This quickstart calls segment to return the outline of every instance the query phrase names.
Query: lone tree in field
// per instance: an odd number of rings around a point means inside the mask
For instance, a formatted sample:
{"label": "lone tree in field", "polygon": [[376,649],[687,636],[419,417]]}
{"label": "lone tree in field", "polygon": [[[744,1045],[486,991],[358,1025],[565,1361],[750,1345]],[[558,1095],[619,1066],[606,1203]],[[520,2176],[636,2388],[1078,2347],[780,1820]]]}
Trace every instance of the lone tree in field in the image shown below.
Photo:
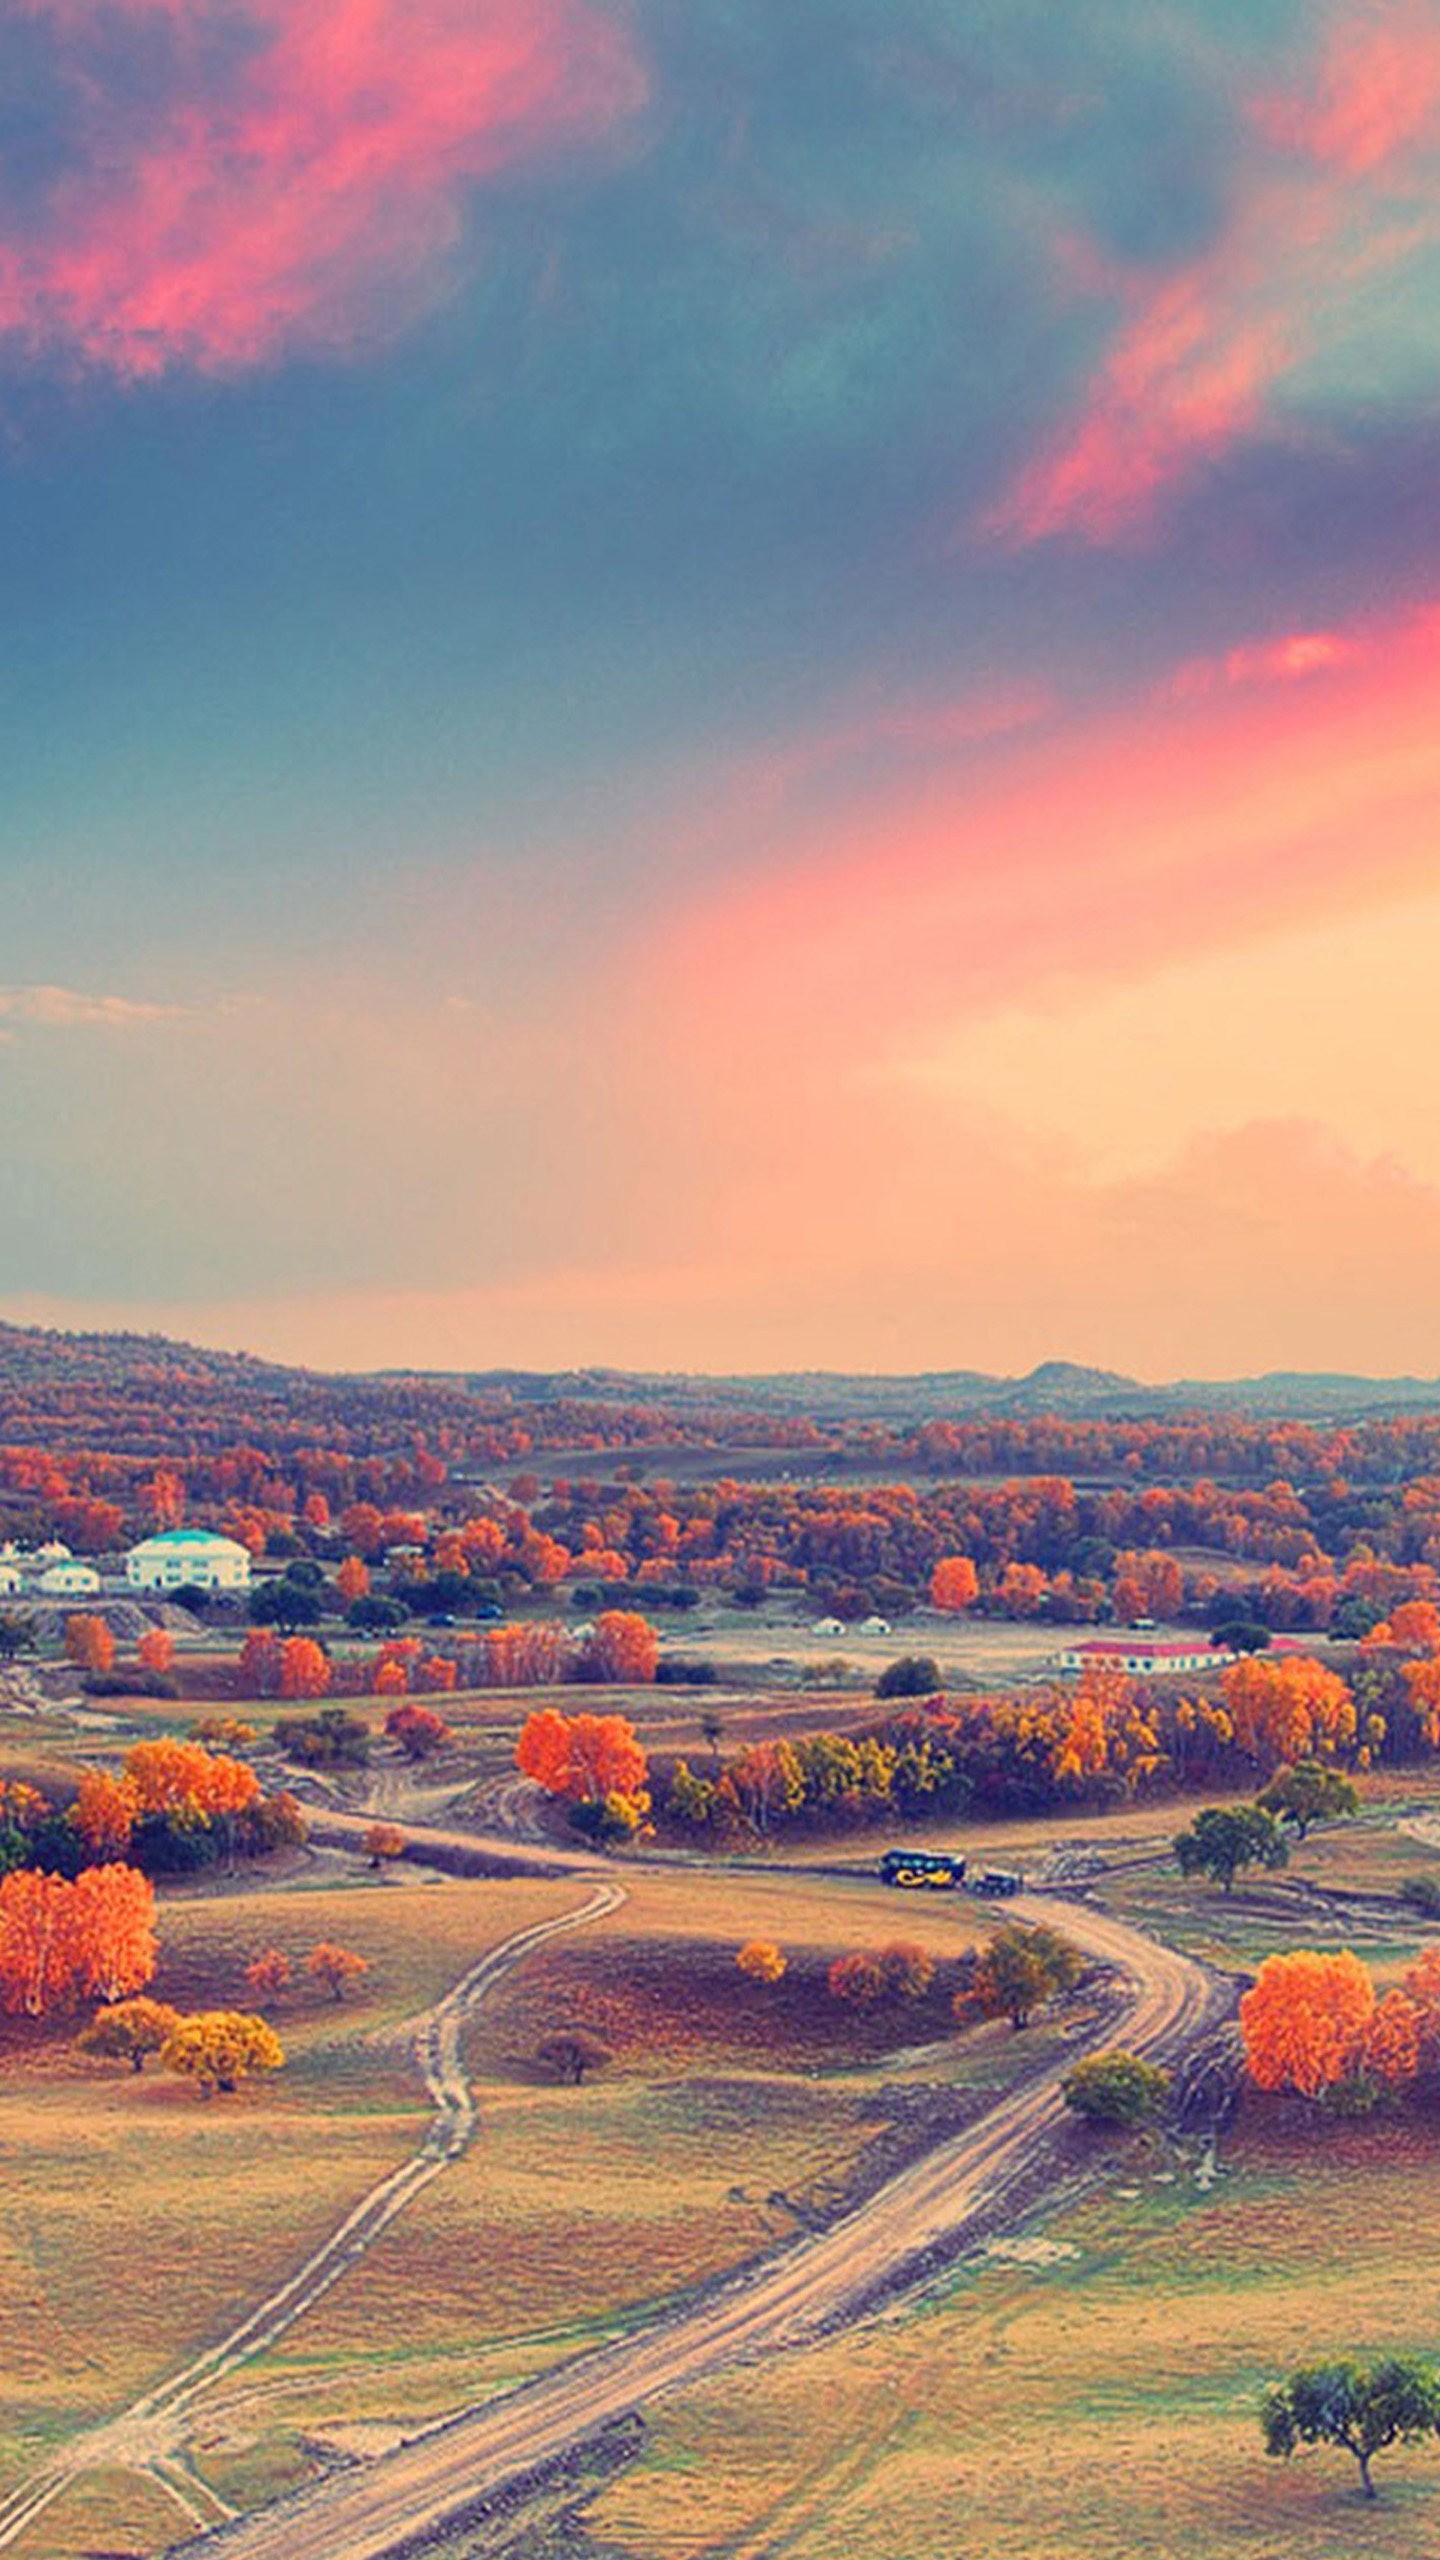
{"label": "lone tree in field", "polygon": [[1288,1864],[1288,1846],[1282,1825],[1274,1813],[1258,1805],[1231,1808],[1213,1807],[1198,1811],[1187,1831],[1175,1836],[1174,1849],[1183,1875],[1203,1875],[1219,1882],[1227,1895],[1232,1891],[1236,1873],[1256,1864],[1272,1871]]}
{"label": "lone tree in field", "polygon": [[259,2001],[277,2000],[291,1984],[292,1968],[289,1957],[282,1950],[272,1947],[261,1951],[245,1968],[245,1979],[252,1996]]}
{"label": "lone tree in field", "polygon": [[1330,2444],[1347,2450],[1358,2463],[1363,2497],[1372,2501],[1377,2494],[1371,2474],[1373,2456],[1398,2442],[1412,2442],[1440,2432],[1440,2374],[1415,2359],[1394,2358],[1366,2367],[1347,2361],[1297,2368],[1284,2382],[1271,2388],[1261,2405],[1260,2420],[1268,2455],[1288,2458],[1300,2444]]}
{"label": "lone tree in field", "polygon": [[536,2050],[536,2061],[564,2085],[579,2086],[589,2073],[603,2068],[613,2057],[610,2049],[599,2039],[579,2028],[558,2032],[544,2039]]}
{"label": "lone tree in field", "polygon": [[80,2049],[102,2057],[128,2061],[136,2074],[142,2073],[146,2058],[161,2051],[180,2023],[179,2012],[166,2004],[142,1996],[103,2007],[78,2040]]}
{"label": "lone tree in field", "polygon": [[371,1825],[363,1835],[362,1846],[371,1868],[378,1871],[388,1862],[396,1861],[404,1857],[407,1845],[406,1834],[399,1826],[384,1822],[378,1822]]}
{"label": "lone tree in field", "polygon": [[234,2093],[242,2078],[257,2072],[278,2069],[284,2064],[284,2051],[272,2028],[258,2015],[233,2011],[212,2011],[182,2017],[162,2049],[160,2058],[163,2068],[195,2080],[204,2099],[218,2092]]}
{"label": "lone tree in field", "polygon": [[1279,1771],[1257,1798],[1258,1807],[1289,1823],[1302,1841],[1314,1823],[1354,1816],[1361,1806],[1357,1788],[1343,1773],[1317,1760],[1307,1759]]}
{"label": "lone tree in field", "polygon": [[1042,1926],[1011,1925],[997,1932],[979,1957],[970,1986],[955,1998],[953,2011],[962,2024],[977,2018],[1008,2017],[1017,2031],[1027,2026],[1035,2011],[1060,1993],[1072,1989],[1081,1977],[1084,1962],[1075,1948],[1058,1933]]}
{"label": "lone tree in field", "polygon": [[1062,2096],[1070,2110],[1091,2123],[1135,2129],[1161,2115],[1168,2101],[1171,2083],[1168,2071],[1118,2047],[1091,2056],[1077,2064],[1061,2081]]}
{"label": "lone tree in field", "polygon": [[305,1960],[305,1972],[326,1987],[335,2001],[343,2001],[348,1985],[358,1981],[369,1969],[368,1960],[356,1953],[332,1942],[320,1942]]}

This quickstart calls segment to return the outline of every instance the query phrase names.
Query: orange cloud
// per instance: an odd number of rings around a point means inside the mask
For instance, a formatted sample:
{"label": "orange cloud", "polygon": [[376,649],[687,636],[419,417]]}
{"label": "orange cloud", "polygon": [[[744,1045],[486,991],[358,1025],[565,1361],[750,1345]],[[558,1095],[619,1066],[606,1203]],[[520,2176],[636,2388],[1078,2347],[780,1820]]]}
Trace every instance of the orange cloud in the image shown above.
{"label": "orange cloud", "polygon": [[[164,17],[171,29],[174,79],[157,115],[128,128],[118,111],[92,115],[87,154],[54,186],[41,225],[0,239],[0,329],[34,350],[60,349],[131,380],[183,363],[215,373],[254,365],[293,347],[339,347],[407,320],[431,295],[461,232],[467,188],[556,145],[602,134],[643,102],[645,76],[617,21],[582,0],[244,0],[239,17],[250,48],[234,54],[235,15],[206,0],[129,0],[130,14]],[[54,23],[67,66],[93,99],[99,75],[84,40],[107,14],[78,0],[40,0],[31,10]],[[206,47],[223,31],[230,46],[223,80],[205,73]]]}
{"label": "orange cloud", "polygon": [[[1188,687],[1084,730],[1068,726],[996,746],[985,765],[854,799],[841,819],[814,819],[752,846],[747,868],[662,927],[643,955],[650,989],[678,989],[680,1018],[703,1021],[717,1012],[779,1041],[808,1004],[806,1054],[827,1059],[898,1025],[975,1011],[1021,987],[1123,975],[1181,951],[1217,946],[1286,918],[1432,878],[1440,861],[1433,816],[1440,797],[1440,618],[1424,614],[1403,625],[1290,640],[1236,652],[1230,682]],[[1240,681],[1315,656],[1325,659],[1325,685]]]}

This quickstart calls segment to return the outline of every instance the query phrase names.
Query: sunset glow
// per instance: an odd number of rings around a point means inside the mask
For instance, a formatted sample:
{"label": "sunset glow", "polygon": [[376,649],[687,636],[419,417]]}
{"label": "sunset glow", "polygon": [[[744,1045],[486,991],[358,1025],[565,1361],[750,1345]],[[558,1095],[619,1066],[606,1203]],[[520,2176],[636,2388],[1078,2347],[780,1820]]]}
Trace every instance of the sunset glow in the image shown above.
{"label": "sunset glow", "polygon": [[912,0],[885,12],[553,0],[23,0],[0,37],[6,89],[25,101],[0,189],[0,520],[8,537],[7,932],[0,1014],[8,1316],[155,1327],[326,1365],[1019,1368],[1056,1354],[1167,1376],[1291,1366],[1440,1372],[1440,1092],[1430,1054],[1440,981],[1440,300],[1440,27],[1425,0],[999,14]]}

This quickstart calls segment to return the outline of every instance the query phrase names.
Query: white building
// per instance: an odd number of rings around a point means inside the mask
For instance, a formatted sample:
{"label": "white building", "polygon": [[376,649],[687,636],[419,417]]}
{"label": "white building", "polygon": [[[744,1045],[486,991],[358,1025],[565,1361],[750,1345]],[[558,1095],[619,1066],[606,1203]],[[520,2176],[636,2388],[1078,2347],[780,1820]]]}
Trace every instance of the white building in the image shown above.
{"label": "white building", "polygon": [[1191,1674],[1225,1667],[1235,1658],[1230,1650],[1198,1638],[1193,1640],[1159,1640],[1134,1633],[1124,1638],[1089,1639],[1072,1644],[1055,1656],[1058,1668],[1078,1672],[1090,1667],[1114,1669],[1137,1675]]}
{"label": "white building", "polygon": [[810,1630],[813,1635],[834,1636],[843,1636],[845,1630],[843,1622],[833,1617],[826,1617],[813,1622]]}
{"label": "white building", "polygon": [[94,1567],[71,1558],[48,1566],[39,1576],[35,1586],[38,1592],[47,1597],[91,1595],[101,1590],[101,1576]]}
{"label": "white building", "polygon": [[149,1591],[166,1591],[188,1586],[209,1590],[247,1589],[251,1579],[251,1558],[248,1550],[237,1541],[197,1529],[174,1529],[155,1534],[127,1552],[126,1577],[132,1587]]}

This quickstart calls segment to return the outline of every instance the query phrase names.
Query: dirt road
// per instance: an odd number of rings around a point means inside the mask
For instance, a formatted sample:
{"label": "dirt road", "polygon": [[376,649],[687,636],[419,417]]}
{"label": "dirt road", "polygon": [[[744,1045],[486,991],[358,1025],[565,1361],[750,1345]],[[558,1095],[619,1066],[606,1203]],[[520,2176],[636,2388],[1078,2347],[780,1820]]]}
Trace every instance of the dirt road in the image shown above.
{"label": "dirt road", "polygon": [[404,2209],[469,2146],[478,2118],[461,2051],[463,2026],[500,1978],[537,1947],[620,1907],[625,1893],[614,1881],[600,1881],[585,1901],[516,1932],[482,1956],[433,2007],[408,2022],[407,2032],[435,2113],[420,2148],[368,2192],[298,2270],[220,2340],[115,2418],[73,2439],[57,2458],[0,2502],[0,2549],[10,2546],[82,2473],[104,2468],[133,2469],[155,2478],[197,2524],[209,2521],[207,2507],[232,2512],[180,2462],[189,2410],[205,2391],[272,2344],[357,2262]]}
{"label": "dirt road", "polygon": [[[903,2173],[824,2233],[804,2239],[704,2299],[441,2426],[390,2455],[178,2546],[186,2560],[391,2560],[465,2518],[481,2498],[620,2415],[739,2357],[773,2350],[846,2318],[941,2243],[952,2247],[993,2218],[1010,2191],[1032,2176],[1064,2114],[1056,2076],[1014,2090],[975,2124]],[[1104,2039],[1160,2059],[1202,2031],[1222,2006],[1214,1981],[1189,1960],[1085,1905],[1048,1899],[1009,1907],[1057,1926],[1128,1980],[1132,1997],[1124,2018],[1108,2022]]]}

